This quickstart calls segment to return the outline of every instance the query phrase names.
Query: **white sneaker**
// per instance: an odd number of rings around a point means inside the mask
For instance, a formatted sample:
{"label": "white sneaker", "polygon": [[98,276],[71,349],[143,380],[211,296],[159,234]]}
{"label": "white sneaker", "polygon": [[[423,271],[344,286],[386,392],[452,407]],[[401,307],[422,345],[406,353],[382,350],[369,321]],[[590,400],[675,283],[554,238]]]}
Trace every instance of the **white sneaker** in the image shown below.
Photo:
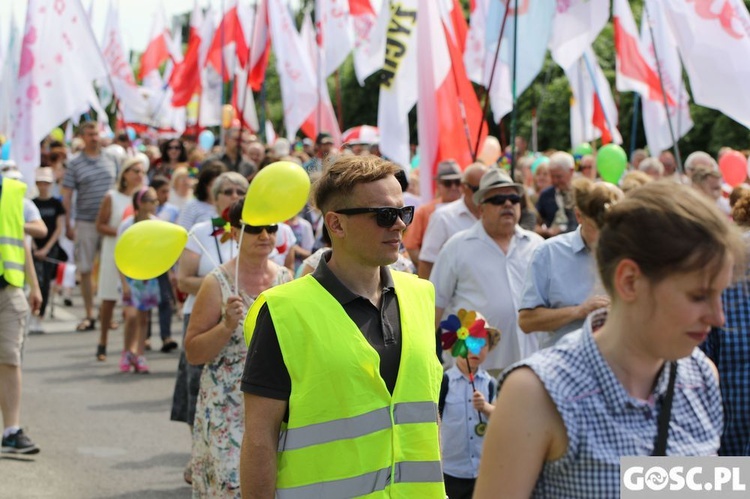
{"label": "white sneaker", "polygon": [[44,334],[44,330],[42,324],[42,322],[38,316],[31,315],[29,322],[29,334]]}

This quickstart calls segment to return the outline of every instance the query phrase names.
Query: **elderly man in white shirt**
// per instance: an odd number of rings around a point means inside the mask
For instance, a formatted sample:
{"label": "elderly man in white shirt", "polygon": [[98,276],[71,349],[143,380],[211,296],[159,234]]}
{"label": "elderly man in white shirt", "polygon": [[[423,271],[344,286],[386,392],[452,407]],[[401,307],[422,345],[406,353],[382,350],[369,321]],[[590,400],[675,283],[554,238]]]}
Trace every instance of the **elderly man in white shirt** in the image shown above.
{"label": "elderly man in white shirt", "polygon": [[455,314],[460,308],[479,311],[486,319],[488,324],[500,330],[502,334],[500,344],[488,356],[483,366],[494,376],[507,366],[528,356],[537,349],[536,338],[531,335],[526,335],[519,329],[517,312],[524,286],[525,275],[533,252],[544,240],[533,232],[523,229],[518,224],[521,211],[520,205],[523,186],[513,182],[507,174],[500,169],[492,168],[481,180],[478,191],[473,195],[473,201],[479,206],[480,218],[472,227],[456,234],[445,244],[435,262],[430,278],[436,288],[436,325],[450,314]]}
{"label": "elderly man in white shirt", "polygon": [[488,170],[487,166],[481,163],[473,163],[466,168],[462,175],[461,189],[462,197],[455,201],[446,204],[438,208],[430,218],[424,236],[421,250],[419,254],[418,273],[420,278],[428,279],[435,261],[442,247],[451,236],[474,225],[479,217],[479,206],[472,200],[479,187],[480,180]]}

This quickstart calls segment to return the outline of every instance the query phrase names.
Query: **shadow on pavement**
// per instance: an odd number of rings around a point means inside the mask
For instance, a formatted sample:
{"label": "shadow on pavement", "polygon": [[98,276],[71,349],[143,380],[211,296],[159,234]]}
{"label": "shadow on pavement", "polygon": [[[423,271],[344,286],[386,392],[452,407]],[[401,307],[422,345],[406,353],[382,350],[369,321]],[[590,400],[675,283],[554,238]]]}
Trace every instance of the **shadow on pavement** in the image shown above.
{"label": "shadow on pavement", "polygon": [[132,401],[120,403],[97,405],[89,405],[86,409],[94,411],[129,411],[135,413],[154,412],[163,412],[168,413],[171,407],[172,401],[172,396],[159,400]]}
{"label": "shadow on pavement", "polygon": [[140,461],[121,462],[111,468],[115,469],[132,470],[147,469],[151,469],[157,466],[169,466],[180,469],[184,468],[190,457],[190,453],[173,452],[154,456],[152,456],[148,459]]}
{"label": "shadow on pavement", "polygon": [[156,491],[152,490],[145,490],[136,492],[132,492],[116,495],[106,496],[106,499],[179,499],[183,499],[191,497],[191,489],[189,489],[187,484],[184,485],[186,486],[169,490],[160,490]]}

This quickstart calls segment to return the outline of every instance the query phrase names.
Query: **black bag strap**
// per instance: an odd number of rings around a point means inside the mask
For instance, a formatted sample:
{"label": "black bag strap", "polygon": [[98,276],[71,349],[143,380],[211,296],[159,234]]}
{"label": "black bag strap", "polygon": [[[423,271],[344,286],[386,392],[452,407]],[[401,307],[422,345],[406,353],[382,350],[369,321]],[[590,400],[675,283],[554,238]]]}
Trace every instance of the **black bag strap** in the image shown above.
{"label": "black bag strap", "polygon": [[669,365],[669,378],[667,390],[658,418],[658,429],[652,456],[666,456],[667,443],[672,404],[676,377],[677,363],[672,361]]}
{"label": "black bag strap", "polygon": [[447,395],[449,386],[449,379],[447,374],[444,371],[439,394],[438,409],[441,419],[445,405]]}

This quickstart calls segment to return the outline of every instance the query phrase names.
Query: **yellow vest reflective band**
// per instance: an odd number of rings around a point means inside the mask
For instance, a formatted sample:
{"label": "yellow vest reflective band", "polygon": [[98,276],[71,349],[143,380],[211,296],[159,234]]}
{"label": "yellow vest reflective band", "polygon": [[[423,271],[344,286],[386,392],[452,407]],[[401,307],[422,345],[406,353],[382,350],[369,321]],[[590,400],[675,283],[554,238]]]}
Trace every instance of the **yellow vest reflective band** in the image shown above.
{"label": "yellow vest reflective band", "polygon": [[7,178],[3,178],[0,196],[0,274],[11,286],[23,287],[25,274],[24,269],[25,252],[24,247],[24,229],[23,200],[26,190],[26,185],[22,182]]}
{"label": "yellow vest reflective band", "polygon": [[338,302],[310,275],[264,292],[253,305],[245,322],[245,338],[249,343],[260,307],[266,302],[274,324],[284,360],[291,379],[288,423],[282,427],[279,443],[276,497],[280,499],[315,498],[333,499],[366,496],[370,498],[445,498],[440,457],[437,410],[442,370],[435,353],[434,316],[434,290],[429,282],[401,272],[392,272],[401,315],[401,359],[394,394],[390,394],[379,372],[379,355]]}

